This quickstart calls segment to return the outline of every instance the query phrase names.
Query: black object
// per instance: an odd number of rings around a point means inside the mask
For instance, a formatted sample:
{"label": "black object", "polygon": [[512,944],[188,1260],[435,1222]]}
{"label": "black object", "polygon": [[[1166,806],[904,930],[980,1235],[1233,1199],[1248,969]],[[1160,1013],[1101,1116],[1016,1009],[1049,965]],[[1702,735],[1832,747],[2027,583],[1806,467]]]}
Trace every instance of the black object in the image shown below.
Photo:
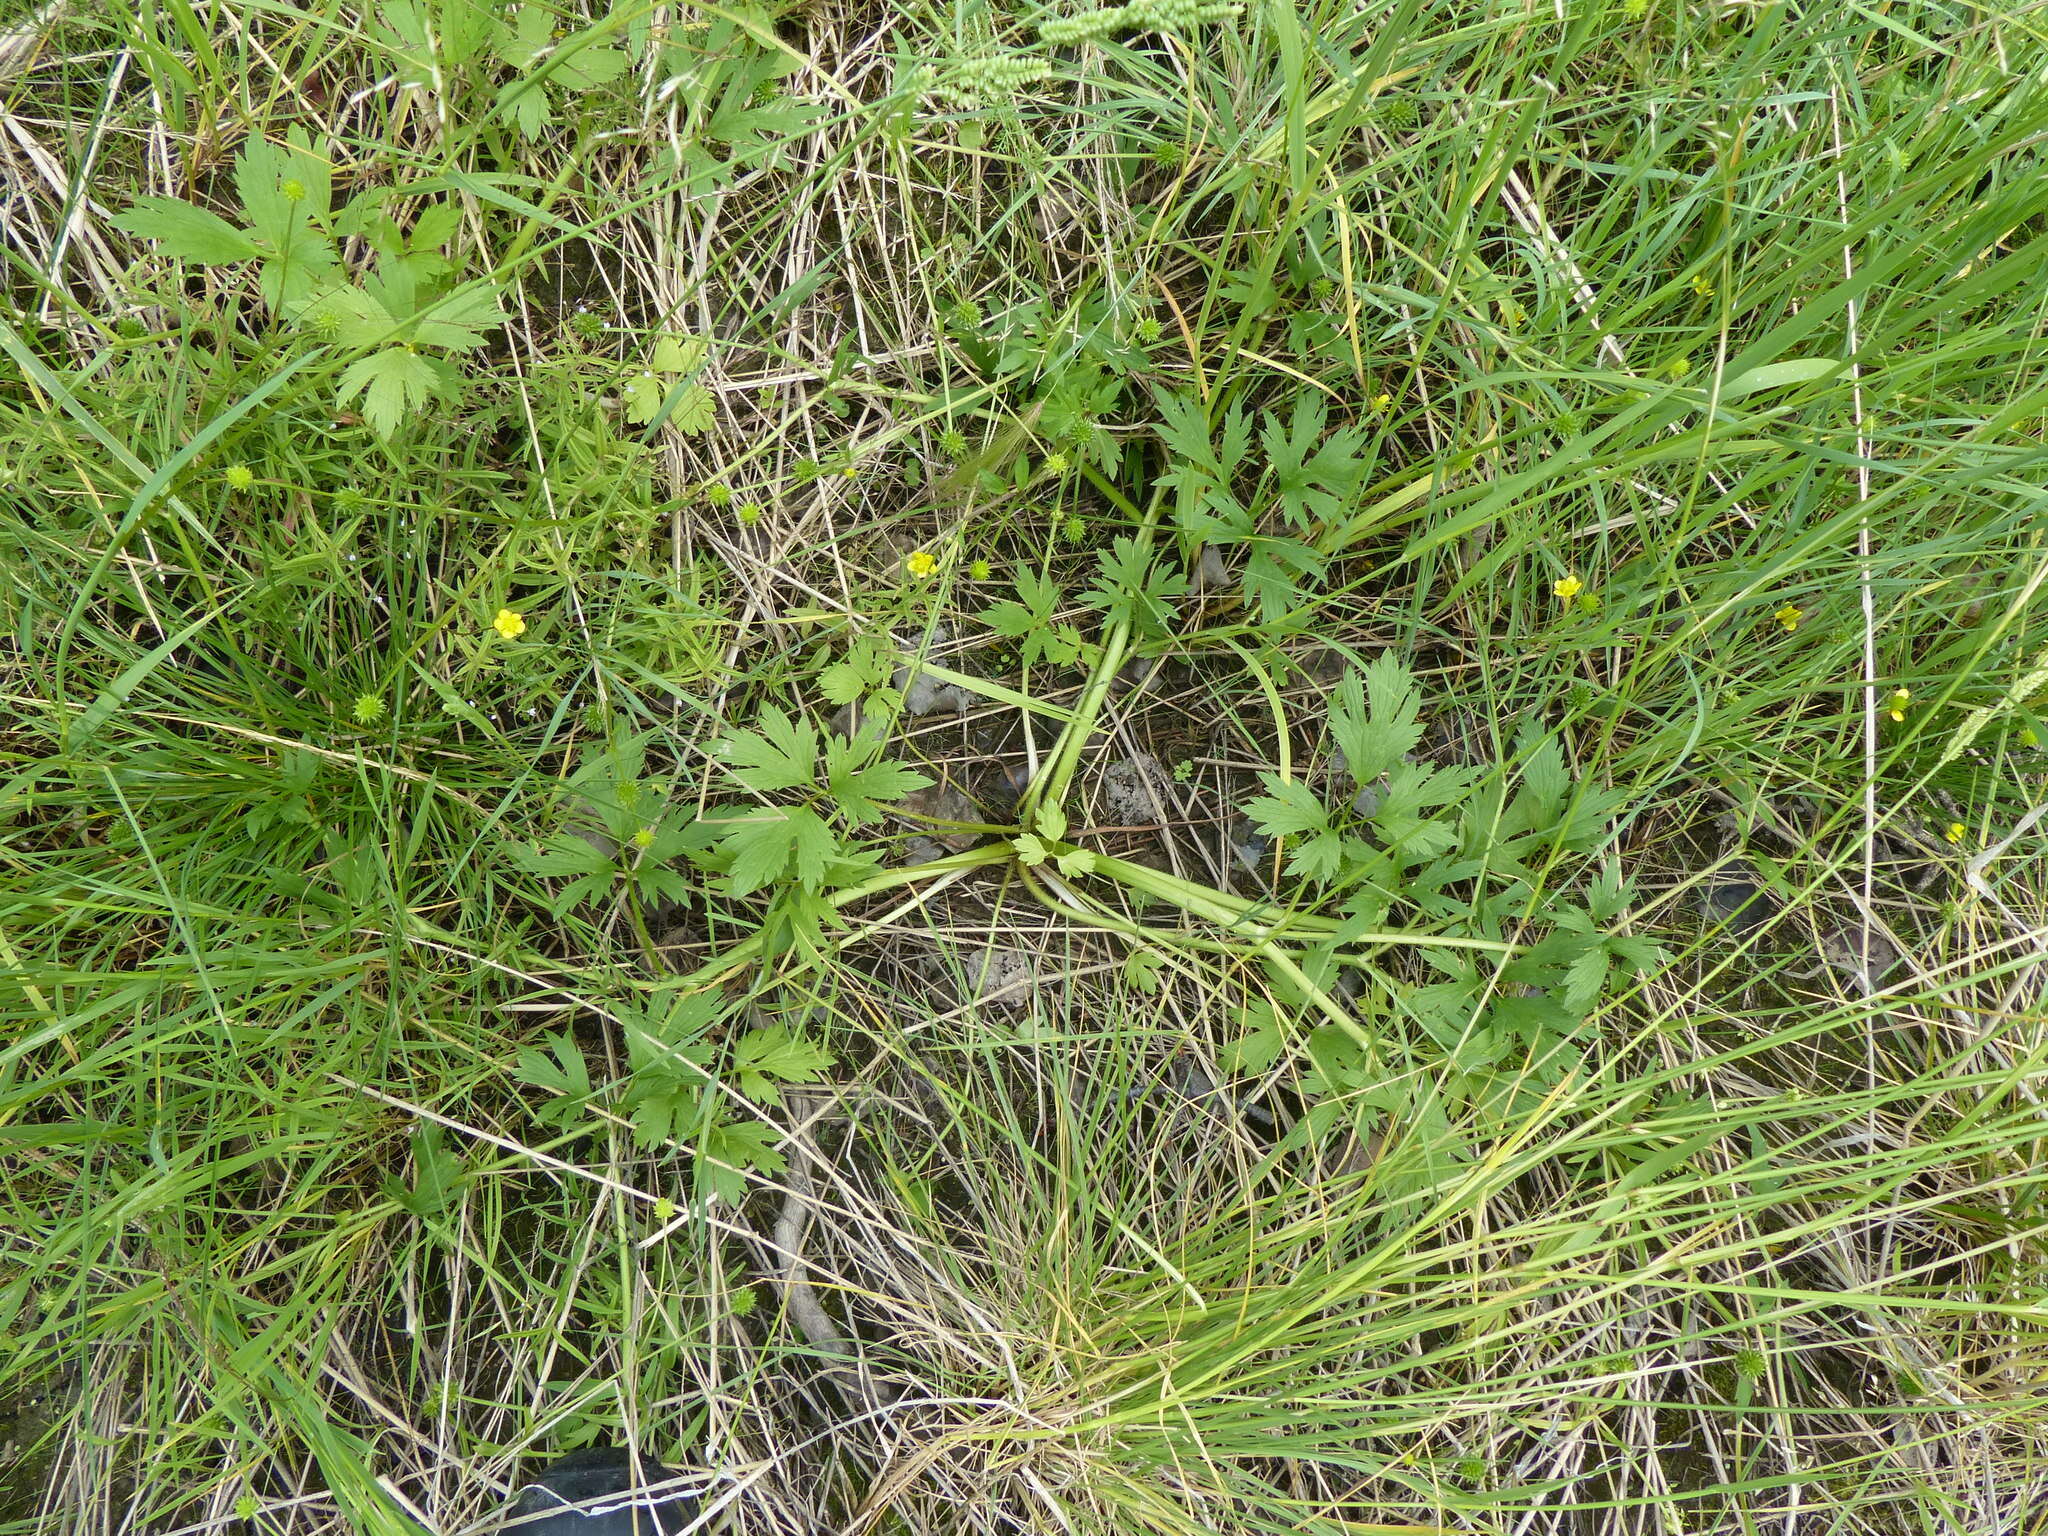
{"label": "black object", "polygon": [[635,1492],[682,1474],[643,1458],[636,1478],[633,1456],[622,1447],[606,1446],[574,1451],[554,1461],[532,1482],[522,1488],[508,1510],[501,1536],[679,1536],[698,1516],[698,1500],[693,1494],[679,1490],[650,1493]]}
{"label": "black object", "polygon": [[1695,899],[1696,908],[1709,928],[1727,927],[1738,935],[1746,935],[1763,926],[1778,914],[1777,901],[1755,881],[1738,875],[1710,880],[1698,890]]}

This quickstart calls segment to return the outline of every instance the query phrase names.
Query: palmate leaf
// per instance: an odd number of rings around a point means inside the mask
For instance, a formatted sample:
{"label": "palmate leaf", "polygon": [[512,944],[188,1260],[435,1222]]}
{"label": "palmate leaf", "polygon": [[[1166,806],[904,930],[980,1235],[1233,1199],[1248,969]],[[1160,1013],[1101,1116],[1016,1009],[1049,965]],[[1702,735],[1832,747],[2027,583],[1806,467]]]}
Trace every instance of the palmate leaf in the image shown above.
{"label": "palmate leaf", "polygon": [[728,889],[732,895],[743,895],[779,882],[790,874],[806,889],[820,889],[830,864],[839,851],[837,840],[824,820],[806,806],[758,811],[729,824],[731,828],[720,841],[720,851],[732,859],[727,874]]}
{"label": "palmate leaf", "polygon": [[843,660],[826,665],[817,676],[820,692],[828,702],[838,705],[850,704],[863,695],[870,686],[866,675],[854,664]]}
{"label": "palmate leaf", "polygon": [[514,861],[524,872],[539,878],[568,880],[545,899],[547,907],[560,916],[586,900],[598,900],[609,891],[618,871],[613,859],[574,833],[557,832],[537,848],[516,843],[510,850]]}
{"label": "palmate leaf", "polygon": [[876,742],[866,735],[854,738],[833,735],[825,738],[826,788],[851,826],[857,827],[880,818],[884,810],[879,802],[899,799],[933,783],[927,775],[892,760],[863,765],[863,760],[873,752]]}
{"label": "palmate leaf", "polygon": [[782,1172],[788,1160],[774,1145],[781,1137],[774,1127],[760,1121],[717,1120],[707,1127],[698,1144],[697,1178],[706,1191],[728,1202],[737,1202],[746,1196],[746,1173],[752,1169],[771,1174]]}
{"label": "palmate leaf", "polygon": [[420,354],[407,347],[394,347],[375,352],[351,365],[343,374],[337,386],[337,397],[344,406],[361,394],[365,418],[379,435],[389,438],[405,420],[420,413],[431,401],[452,394],[458,381],[450,365]]}
{"label": "palmate leaf", "polygon": [[1242,810],[1267,835],[1290,837],[1289,869],[1313,879],[1330,880],[1340,872],[1346,859],[1346,840],[1332,828],[1329,811],[1305,785],[1268,772],[1259,775],[1269,794],[1248,800]]}
{"label": "palmate leaf", "polygon": [[671,1060],[637,1061],[620,1104],[632,1120],[636,1140],[644,1146],[656,1146],[701,1124],[706,1114],[706,1074],[693,1071],[687,1063]]}
{"label": "palmate leaf", "polygon": [[710,430],[716,421],[716,398],[710,389],[700,382],[692,382],[683,388],[669,417],[669,424],[685,434],[700,435]]}
{"label": "palmate leaf", "polygon": [[1071,626],[1054,624],[1054,615],[1065,598],[1061,588],[1050,579],[1026,569],[1019,572],[1014,587],[1021,601],[992,604],[980,617],[999,634],[1018,641],[1021,661],[1027,667],[1044,658],[1056,665],[1068,665],[1078,657],[1081,648],[1080,637]]}
{"label": "palmate leaf", "polygon": [[1384,791],[1371,819],[1389,851],[1401,854],[1406,862],[1431,858],[1450,850],[1458,842],[1455,818],[1445,814],[1428,814],[1435,808],[1451,805],[1465,798],[1480,770],[1459,764],[1441,768],[1401,761],[1386,772]]}
{"label": "palmate leaf", "polygon": [[484,333],[504,323],[507,317],[499,306],[495,286],[487,279],[480,279],[461,286],[424,308],[413,322],[412,338],[416,344],[461,350],[470,350],[483,346],[488,338]]}
{"label": "palmate leaf", "polygon": [[514,69],[523,71],[530,67],[552,41],[553,17],[547,9],[537,4],[525,4],[518,9],[508,26],[499,33],[495,51],[502,62]]}
{"label": "palmate leaf", "polygon": [[1338,685],[1330,712],[1331,731],[1353,778],[1362,785],[1384,774],[1419,743],[1424,729],[1419,722],[1420,696],[1409,669],[1397,658],[1385,652],[1367,667],[1363,679],[1356,673],[1348,674]]}
{"label": "palmate leaf", "polygon": [[1302,585],[1321,576],[1327,564],[1326,556],[1298,540],[1258,536],[1247,541],[1250,551],[1241,581],[1246,598],[1257,606],[1262,621],[1277,625],[1301,600]]}
{"label": "palmate leaf", "polygon": [[[666,424],[686,434],[701,435],[716,423],[716,397],[704,384],[692,382],[673,391],[673,403],[665,418]],[[662,380],[650,372],[643,372],[628,380],[622,392],[625,418],[634,425],[647,426],[664,420],[662,406],[671,395]]]}
{"label": "palmate leaf", "polygon": [[543,877],[576,876],[612,872],[614,860],[592,843],[573,833],[554,833],[538,848],[514,844],[515,860],[529,873]]}
{"label": "palmate leaf", "polygon": [[1173,456],[1211,475],[1222,473],[1214,452],[1206,409],[1200,399],[1192,393],[1160,390],[1155,396],[1161,419],[1155,428]]}
{"label": "palmate leaf", "polygon": [[643,862],[627,872],[628,879],[643,901],[650,903],[663,902],[684,903],[690,898],[693,888],[691,882],[678,870],[659,863]]}
{"label": "palmate leaf", "polygon": [[1269,794],[1245,802],[1244,812],[1269,837],[1326,831],[1330,823],[1329,811],[1305,785],[1295,780],[1284,780],[1274,773],[1261,773],[1260,777]]}
{"label": "palmate leaf", "polygon": [[247,140],[238,158],[234,179],[246,222],[252,235],[269,244],[275,254],[297,262],[307,260],[309,248],[315,243],[331,252],[331,244],[312,227],[314,219],[325,220],[331,204],[333,155],[327,142],[294,126],[287,131],[287,142],[280,146],[258,137]]}
{"label": "palmate leaf", "polygon": [[128,212],[112,220],[115,226],[136,237],[157,241],[164,253],[176,259],[209,264],[222,264],[253,259],[260,253],[249,235],[216,214],[178,199],[162,197],[138,197]]}
{"label": "palmate leaf", "polygon": [[1590,1010],[1604,987],[1610,967],[1610,951],[1606,946],[1596,943],[1583,951],[1569,963],[1559,995],[1564,1007],[1582,1016]]}
{"label": "palmate leaf", "polygon": [[659,414],[664,392],[661,382],[650,372],[644,371],[629,378],[622,387],[620,396],[625,420],[634,425],[645,426],[654,421]]}
{"label": "palmate leaf", "polygon": [[495,102],[496,109],[528,140],[538,139],[545,133],[550,119],[550,104],[547,91],[538,80],[522,76],[507,82],[498,91]]}
{"label": "palmate leaf", "polygon": [[329,337],[343,349],[354,350],[373,348],[391,340],[399,321],[374,294],[353,284],[341,283],[320,289],[303,301],[287,307],[295,319],[317,336]]}
{"label": "palmate leaf", "polygon": [[759,715],[759,730],[738,729],[730,733],[713,749],[745,787],[760,792],[807,786],[815,781],[819,745],[817,728],[795,720],[775,706],[767,706]]}
{"label": "palmate leaf", "polygon": [[1339,520],[1370,466],[1357,456],[1368,435],[1357,428],[1342,429],[1323,440],[1328,411],[1321,396],[1306,390],[1297,399],[1291,420],[1284,429],[1276,415],[1266,412],[1261,441],[1271,463],[1283,513],[1297,528]]}
{"label": "palmate leaf", "polygon": [[797,1035],[788,1025],[776,1024],[753,1029],[739,1039],[734,1048],[732,1066],[736,1086],[743,1095],[761,1102],[775,1099],[781,1085],[816,1082],[835,1062],[830,1051]]}
{"label": "palmate leaf", "polygon": [[1156,428],[1172,455],[1205,478],[1227,482],[1241,465],[1250,444],[1251,422],[1241,403],[1234,401],[1227,407],[1215,433],[1211,431],[1205,405],[1193,394],[1160,391],[1156,396],[1162,419]]}
{"label": "palmate leaf", "polygon": [[518,1080],[551,1096],[533,1104],[533,1114],[545,1123],[563,1126],[578,1118],[593,1089],[586,1061],[571,1035],[565,1031],[545,1038],[548,1051],[526,1048],[517,1051],[515,1073]]}
{"label": "palmate leaf", "polygon": [[687,374],[699,367],[704,360],[708,347],[703,338],[678,333],[665,333],[657,341],[652,351],[649,366],[652,371],[674,375]]}
{"label": "palmate leaf", "polygon": [[1185,593],[1188,584],[1177,568],[1161,560],[1131,536],[1119,536],[1108,549],[1097,551],[1098,572],[1084,603],[1103,610],[1109,623],[1128,622],[1138,634],[1150,637],[1166,636],[1176,614],[1175,600]]}
{"label": "palmate leaf", "polygon": [[575,47],[576,39],[567,39],[555,55],[556,61],[549,78],[571,92],[589,90],[615,81],[630,68],[631,59],[622,49],[593,43]]}

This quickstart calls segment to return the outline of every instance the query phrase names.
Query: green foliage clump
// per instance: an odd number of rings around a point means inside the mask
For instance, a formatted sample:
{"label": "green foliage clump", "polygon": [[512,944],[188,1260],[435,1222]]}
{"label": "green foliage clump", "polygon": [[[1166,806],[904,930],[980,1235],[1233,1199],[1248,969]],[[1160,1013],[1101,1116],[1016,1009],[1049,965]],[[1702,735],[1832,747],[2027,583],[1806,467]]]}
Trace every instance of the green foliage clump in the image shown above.
{"label": "green foliage clump", "polygon": [[[202,265],[233,268],[255,262],[261,296],[277,318],[294,322],[308,339],[344,363],[334,388],[344,407],[361,398],[365,416],[380,436],[391,437],[403,423],[434,402],[458,400],[463,382],[453,363],[438,352],[477,352],[505,318],[489,278],[458,284],[444,250],[455,236],[461,210],[453,200],[427,204],[404,230],[385,206],[405,195],[401,189],[379,186],[360,193],[340,210],[332,209],[331,147],[295,131],[283,148],[252,138],[238,156],[234,181],[242,219],[240,226],[192,202],[160,197],[139,198],[115,223],[129,233],[157,242],[165,255]],[[343,267],[336,242],[359,237],[376,255],[375,271],[354,278]]]}

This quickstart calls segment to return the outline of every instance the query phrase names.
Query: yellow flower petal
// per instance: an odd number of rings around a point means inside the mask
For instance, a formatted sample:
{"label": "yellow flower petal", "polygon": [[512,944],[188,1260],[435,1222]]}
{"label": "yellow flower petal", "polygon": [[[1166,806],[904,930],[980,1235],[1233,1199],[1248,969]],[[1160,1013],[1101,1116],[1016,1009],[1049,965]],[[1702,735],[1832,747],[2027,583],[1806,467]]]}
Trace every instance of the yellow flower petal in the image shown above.
{"label": "yellow flower petal", "polygon": [[1584,590],[1584,584],[1580,578],[1575,575],[1568,575],[1553,583],[1554,595],[1567,602],[1576,597]]}
{"label": "yellow flower petal", "polygon": [[525,632],[527,625],[521,614],[508,608],[501,608],[492,621],[492,627],[501,637],[509,641],[517,638]]}

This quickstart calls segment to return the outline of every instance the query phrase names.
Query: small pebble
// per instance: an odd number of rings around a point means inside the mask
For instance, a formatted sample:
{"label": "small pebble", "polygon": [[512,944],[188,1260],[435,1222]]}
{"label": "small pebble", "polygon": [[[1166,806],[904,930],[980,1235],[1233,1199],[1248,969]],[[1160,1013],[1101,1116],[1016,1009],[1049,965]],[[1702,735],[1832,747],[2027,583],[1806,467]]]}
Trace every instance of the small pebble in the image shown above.
{"label": "small pebble", "polygon": [[1216,546],[1204,546],[1194,566],[1190,580],[1190,590],[1197,593],[1222,590],[1232,586],[1232,574]]}
{"label": "small pebble", "polygon": [[927,975],[953,993],[959,1005],[974,1004],[1016,1011],[1030,1005],[1034,991],[1058,980],[1058,972],[1042,968],[1038,957],[997,944],[971,942],[963,944],[942,943],[925,956],[921,966]]}

